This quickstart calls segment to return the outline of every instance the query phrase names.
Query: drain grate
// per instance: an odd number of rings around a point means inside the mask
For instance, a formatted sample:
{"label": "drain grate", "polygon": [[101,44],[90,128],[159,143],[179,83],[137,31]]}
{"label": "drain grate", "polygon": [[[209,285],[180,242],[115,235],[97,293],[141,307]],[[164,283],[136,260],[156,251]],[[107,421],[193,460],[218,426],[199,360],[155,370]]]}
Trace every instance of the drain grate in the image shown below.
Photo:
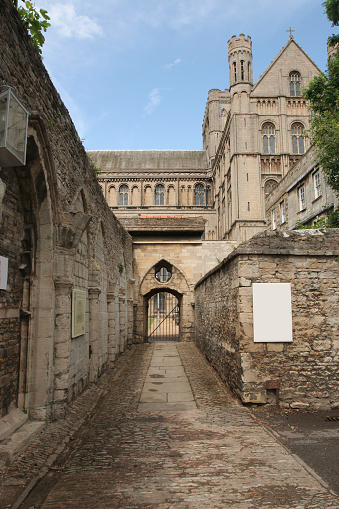
{"label": "drain grate", "polygon": [[333,422],[338,421],[339,423],[339,416],[326,416],[325,419],[325,421],[329,422]]}

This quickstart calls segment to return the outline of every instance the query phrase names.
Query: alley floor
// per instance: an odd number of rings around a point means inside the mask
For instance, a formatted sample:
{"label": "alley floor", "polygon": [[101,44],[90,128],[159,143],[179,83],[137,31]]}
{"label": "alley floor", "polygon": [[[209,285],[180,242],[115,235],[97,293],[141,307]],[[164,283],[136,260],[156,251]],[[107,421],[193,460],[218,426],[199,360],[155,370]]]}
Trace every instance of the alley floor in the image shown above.
{"label": "alley floor", "polygon": [[1,508],[44,509],[260,509],[339,509],[339,499],[318,477],[287,449],[241,405],[228,392],[193,343],[156,343],[133,347],[116,369],[106,372],[97,384],[81,396],[64,422],[52,424],[3,475],[0,492]]}

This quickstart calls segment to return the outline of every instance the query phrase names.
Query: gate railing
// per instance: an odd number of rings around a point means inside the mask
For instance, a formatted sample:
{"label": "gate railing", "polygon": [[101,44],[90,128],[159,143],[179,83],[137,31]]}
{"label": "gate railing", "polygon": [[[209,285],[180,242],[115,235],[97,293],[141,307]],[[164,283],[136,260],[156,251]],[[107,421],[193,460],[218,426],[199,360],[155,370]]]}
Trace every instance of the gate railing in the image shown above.
{"label": "gate railing", "polygon": [[[150,334],[148,334],[148,340],[157,339],[161,340],[178,341],[179,339],[179,328],[180,316],[179,305],[177,304],[165,317],[161,319],[161,320]],[[171,319],[175,322],[170,324],[166,323],[166,320],[168,320]],[[148,320],[150,318],[148,315]]]}

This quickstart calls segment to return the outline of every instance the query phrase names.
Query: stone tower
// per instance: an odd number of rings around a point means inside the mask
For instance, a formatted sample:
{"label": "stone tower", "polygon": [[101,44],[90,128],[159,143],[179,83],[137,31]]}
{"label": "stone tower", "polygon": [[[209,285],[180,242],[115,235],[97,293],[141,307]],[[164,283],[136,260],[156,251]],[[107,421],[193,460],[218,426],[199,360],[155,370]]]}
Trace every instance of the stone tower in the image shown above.
{"label": "stone tower", "polygon": [[239,84],[243,90],[245,84],[247,84],[249,89],[253,86],[252,51],[252,43],[250,35],[246,38],[244,34],[240,34],[238,39],[234,34],[228,42],[229,79],[230,87],[237,87]]}

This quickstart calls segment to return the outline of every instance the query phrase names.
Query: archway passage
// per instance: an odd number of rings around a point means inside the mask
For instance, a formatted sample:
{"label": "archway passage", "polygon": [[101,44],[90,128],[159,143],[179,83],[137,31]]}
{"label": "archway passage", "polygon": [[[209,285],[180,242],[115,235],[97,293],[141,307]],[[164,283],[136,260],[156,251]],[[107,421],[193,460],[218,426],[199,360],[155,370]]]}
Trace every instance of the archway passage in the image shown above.
{"label": "archway passage", "polygon": [[168,292],[161,291],[153,295],[148,299],[147,308],[147,338],[148,342],[163,341],[179,341],[180,337],[180,308],[178,299],[172,294]]}

